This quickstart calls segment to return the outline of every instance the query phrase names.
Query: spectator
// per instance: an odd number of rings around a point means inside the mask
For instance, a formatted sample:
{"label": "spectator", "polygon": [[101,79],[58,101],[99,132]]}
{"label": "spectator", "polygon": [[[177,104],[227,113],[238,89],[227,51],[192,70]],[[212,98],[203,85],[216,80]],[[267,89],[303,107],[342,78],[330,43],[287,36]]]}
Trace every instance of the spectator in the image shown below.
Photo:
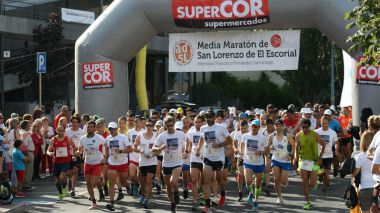
{"label": "spectator", "polygon": [[37,107],[34,109],[33,115],[33,119],[36,120],[41,118],[42,117],[42,113],[43,113],[41,109]]}
{"label": "spectator", "polygon": [[15,140],[21,140],[21,138],[19,132],[20,125],[18,124],[20,123],[18,118],[12,118],[9,124],[8,137],[9,144],[5,145],[3,149],[8,150],[4,153],[3,154],[5,158],[6,164],[6,169],[11,175],[12,167],[12,154]]}
{"label": "spectator", "polygon": [[53,164],[52,161],[52,157],[46,154],[51,139],[54,135],[54,131],[52,127],[50,126],[49,125],[49,120],[47,117],[43,117],[42,120],[42,124],[41,131],[44,139],[44,143],[42,147],[42,161],[41,165],[42,169],[42,177],[45,177],[46,175],[46,170],[48,165],[49,175],[53,174],[52,173],[52,168]]}
{"label": "spectator", "polygon": [[15,195],[17,198],[21,198],[25,197],[25,195],[21,190],[23,185],[25,174],[25,162],[29,162],[30,160],[29,158],[24,156],[24,155],[19,148],[21,146],[22,142],[21,140],[15,140],[14,145],[14,150],[12,151],[13,163],[13,168],[15,171],[17,175],[17,187]]}
{"label": "spectator", "polygon": [[34,122],[33,115],[29,114],[24,114],[22,118],[22,120],[27,120],[31,123],[33,123]]}
{"label": "spectator", "polygon": [[41,134],[40,133],[40,127],[41,127],[38,121],[37,120],[33,123],[32,128],[32,133],[31,137],[33,141],[35,147],[34,154],[34,168],[33,177],[36,179],[43,179],[40,177],[39,170],[40,165],[42,158],[42,152],[43,138]]}
{"label": "spectator", "polygon": [[[61,112],[55,117],[54,121],[54,125],[53,126],[55,131],[57,127],[60,119],[63,117],[65,117],[67,121],[68,119],[69,121],[70,116],[69,115],[69,107],[65,105],[61,107]],[[66,129],[66,126],[65,127]]]}
{"label": "spectator", "polygon": [[30,160],[29,162],[25,164],[25,176],[23,189],[26,190],[31,190],[32,188],[31,184],[33,176],[34,166],[34,156],[35,146],[32,139],[30,129],[30,124],[28,120],[25,120],[21,122],[21,126],[20,133],[24,146],[27,148],[28,152],[26,155]]}

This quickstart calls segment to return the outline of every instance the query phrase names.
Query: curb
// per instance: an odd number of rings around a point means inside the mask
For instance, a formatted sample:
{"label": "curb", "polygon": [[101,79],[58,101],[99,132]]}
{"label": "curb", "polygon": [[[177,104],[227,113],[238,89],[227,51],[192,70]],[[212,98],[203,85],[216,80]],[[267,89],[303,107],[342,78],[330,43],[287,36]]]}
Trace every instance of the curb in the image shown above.
{"label": "curb", "polygon": [[0,213],[20,213],[27,212],[26,209],[26,204],[11,204],[9,205],[0,205]]}

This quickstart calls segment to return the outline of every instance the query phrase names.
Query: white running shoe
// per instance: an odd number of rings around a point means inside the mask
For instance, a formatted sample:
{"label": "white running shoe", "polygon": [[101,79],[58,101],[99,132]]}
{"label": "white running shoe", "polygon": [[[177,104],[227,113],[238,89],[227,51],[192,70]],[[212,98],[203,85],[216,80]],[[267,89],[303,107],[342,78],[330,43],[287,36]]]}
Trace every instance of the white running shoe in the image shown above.
{"label": "white running shoe", "polygon": [[281,197],[282,198],[279,197],[276,201],[277,206],[278,205],[282,205],[283,203],[283,198]]}

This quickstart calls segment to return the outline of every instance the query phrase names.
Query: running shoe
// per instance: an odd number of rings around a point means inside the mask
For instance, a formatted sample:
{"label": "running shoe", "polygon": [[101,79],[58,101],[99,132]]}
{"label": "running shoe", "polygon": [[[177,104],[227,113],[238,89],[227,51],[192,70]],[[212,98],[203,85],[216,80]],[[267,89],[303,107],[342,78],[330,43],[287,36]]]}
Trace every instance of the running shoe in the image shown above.
{"label": "running shoe", "polygon": [[318,187],[318,183],[316,183],[316,185],[312,188],[310,188],[314,191],[316,191]]}
{"label": "running shoe", "polygon": [[162,189],[159,183],[158,185],[157,183],[156,188],[156,192],[157,190],[156,194],[159,195],[160,194]]}
{"label": "running shoe", "polygon": [[266,197],[271,197],[271,194],[269,189],[266,185],[263,190],[265,194]]}
{"label": "running shoe", "polygon": [[304,210],[310,210],[312,206],[311,202],[309,201],[308,201],[304,204],[303,209]]}
{"label": "running shoe", "polygon": [[23,192],[19,191],[15,193],[15,197],[18,198],[25,198],[26,196]]}
{"label": "running shoe", "polygon": [[252,210],[258,210],[259,209],[258,202],[256,201],[254,202],[253,203]]}
{"label": "running shoe", "polygon": [[67,197],[68,195],[67,188],[62,188],[62,197]]}
{"label": "running shoe", "polygon": [[139,200],[140,204],[144,204],[145,203],[145,199],[144,195],[141,195],[140,198],[140,202]]}
{"label": "running shoe", "polygon": [[138,196],[139,192],[139,187],[136,185],[135,184],[132,188],[132,194],[134,197]]}
{"label": "running shoe", "polygon": [[174,196],[174,202],[177,206],[180,202],[180,197],[178,193],[175,193]]}
{"label": "running shoe", "polygon": [[193,203],[192,208],[192,212],[198,212],[199,211],[198,208],[197,203]]}
{"label": "running shoe", "polygon": [[63,197],[61,193],[59,193],[58,196],[57,201],[62,201],[63,199]]}
{"label": "running shoe", "polygon": [[92,205],[87,209],[91,210],[95,210],[97,208],[97,204],[96,203],[92,203]]}
{"label": "running shoe", "polygon": [[144,200],[143,205],[144,208],[147,209],[148,209],[149,205],[148,200]]}
{"label": "running shoe", "polygon": [[218,206],[219,206],[220,209],[225,203],[225,196],[221,196],[219,200]]}
{"label": "running shoe", "polygon": [[[99,202],[101,202],[105,201],[105,195],[103,193],[99,195],[98,203]],[[90,199],[91,199],[91,198],[90,197]]]}
{"label": "running shoe", "polygon": [[123,193],[121,193],[119,192],[116,200],[119,201],[123,199],[124,197]]}
{"label": "running shoe", "polygon": [[250,205],[253,205],[254,204],[253,199],[253,194],[251,193],[249,193],[249,195],[247,199],[247,203]]}
{"label": "running shoe", "polygon": [[282,198],[279,197],[276,201],[277,206],[278,205],[282,205],[284,202],[283,203],[283,198],[281,197]]}
{"label": "running shoe", "polygon": [[243,200],[243,192],[239,192],[238,199],[237,201],[240,202]]}
{"label": "running shoe", "polygon": [[201,206],[205,206],[206,204],[205,198],[203,196],[200,200],[200,204]]}
{"label": "running shoe", "polygon": [[206,213],[210,212],[210,208],[206,206],[202,209],[201,213],[202,211],[202,213]]}
{"label": "running shoe", "polygon": [[324,196],[328,195],[327,194],[327,189],[325,188],[324,187],[321,191],[321,195]]}
{"label": "running shoe", "polygon": [[115,211],[114,205],[112,204],[107,204],[106,206],[106,210],[107,209],[110,211]]}
{"label": "running shoe", "polygon": [[75,191],[73,190],[70,192],[70,196],[73,197],[75,196]]}
{"label": "running shoe", "polygon": [[174,213],[176,212],[176,205],[177,204],[173,203],[171,205],[171,212]]}

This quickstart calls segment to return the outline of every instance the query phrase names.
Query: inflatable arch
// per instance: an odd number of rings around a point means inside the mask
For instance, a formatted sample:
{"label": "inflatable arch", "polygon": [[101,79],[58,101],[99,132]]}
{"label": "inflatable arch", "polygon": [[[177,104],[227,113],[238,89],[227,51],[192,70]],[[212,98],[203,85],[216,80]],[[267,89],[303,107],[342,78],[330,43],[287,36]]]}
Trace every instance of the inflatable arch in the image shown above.
{"label": "inflatable arch", "polygon": [[[115,0],[104,12],[83,34],[76,42],[75,52],[75,109],[80,113],[100,114],[108,120],[116,118],[126,112],[129,105],[127,73],[127,63],[149,40],[159,32],[191,32],[211,29],[184,28],[176,26],[172,12],[172,0]],[[346,42],[348,36],[355,32],[346,30],[347,21],[344,20],[344,14],[354,8],[358,3],[345,0],[235,0],[231,2],[242,1],[253,2],[264,1],[268,4],[270,16],[270,23],[260,25],[234,29],[244,30],[261,29],[316,28],[325,34],[343,50],[347,50],[351,44]],[[354,122],[358,124],[361,109],[365,107],[372,107],[375,113],[380,113],[380,102],[373,96],[380,96],[380,87],[356,84],[356,70],[352,70],[352,98]],[[112,88],[96,89],[96,85],[87,85],[86,79],[92,79],[91,73],[85,76],[84,70],[91,70],[94,66],[99,69],[113,69],[113,75],[95,76],[95,79],[103,78],[107,79],[113,78]],[[351,58],[344,63],[357,67],[357,54],[350,53]]]}

